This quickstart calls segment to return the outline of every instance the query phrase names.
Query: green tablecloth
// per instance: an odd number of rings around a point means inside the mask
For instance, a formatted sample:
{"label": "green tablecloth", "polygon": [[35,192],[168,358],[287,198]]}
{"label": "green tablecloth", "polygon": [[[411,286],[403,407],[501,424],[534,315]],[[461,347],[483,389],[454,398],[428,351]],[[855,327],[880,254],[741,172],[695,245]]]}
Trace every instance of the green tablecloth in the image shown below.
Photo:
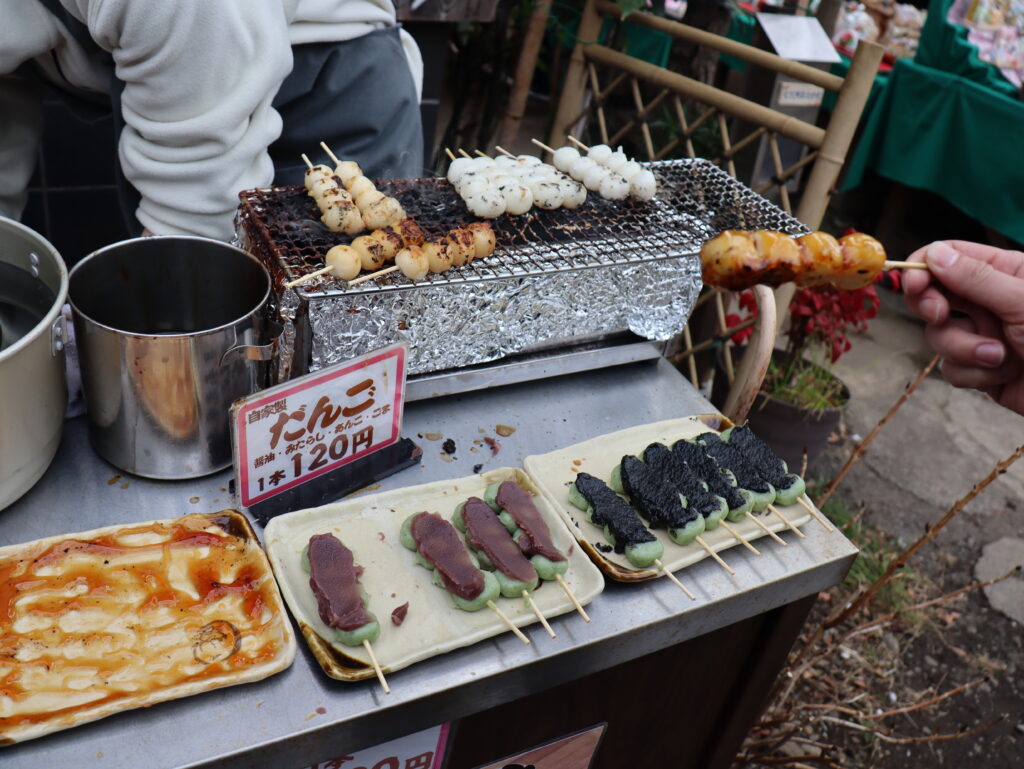
{"label": "green tablecloth", "polygon": [[899,60],[871,109],[865,112],[863,132],[851,158],[843,189],[857,187],[865,170],[870,168],[891,180],[936,193],[973,218],[1016,241],[1024,242],[1024,125],[1024,103],[968,79],[907,60]]}

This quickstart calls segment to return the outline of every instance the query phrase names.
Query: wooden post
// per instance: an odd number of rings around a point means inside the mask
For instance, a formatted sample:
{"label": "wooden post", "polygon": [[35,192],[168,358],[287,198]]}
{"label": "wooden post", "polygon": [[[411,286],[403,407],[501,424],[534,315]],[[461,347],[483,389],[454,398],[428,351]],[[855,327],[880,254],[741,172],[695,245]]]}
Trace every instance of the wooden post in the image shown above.
{"label": "wooden post", "polygon": [[[862,113],[872,87],[884,50],[879,44],[862,42],[857,48],[849,71],[839,92],[838,99],[795,216],[813,231],[820,226],[829,202],[832,189],[843,166]],[[779,309],[777,321],[780,327],[788,316],[787,310],[795,291],[795,284],[789,283],[775,289],[776,304]]]}
{"label": "wooden post", "polygon": [[880,45],[873,43],[858,44],[849,72],[839,92],[837,102],[796,213],[797,218],[813,230],[819,226],[826,210],[831,192],[847,155],[861,115],[872,87],[884,50]]}
{"label": "wooden post", "polygon": [[531,84],[551,7],[551,0],[537,0],[526,31],[516,70],[513,88],[499,135],[498,144],[511,147],[517,138],[520,126],[523,118]]}
{"label": "wooden post", "polygon": [[564,145],[570,128],[569,124],[581,108],[587,80],[586,63],[583,51],[584,46],[596,43],[600,32],[601,18],[595,9],[594,0],[587,0],[582,13],[577,33],[577,42],[573,50],[552,129],[547,142],[551,147],[558,148]]}

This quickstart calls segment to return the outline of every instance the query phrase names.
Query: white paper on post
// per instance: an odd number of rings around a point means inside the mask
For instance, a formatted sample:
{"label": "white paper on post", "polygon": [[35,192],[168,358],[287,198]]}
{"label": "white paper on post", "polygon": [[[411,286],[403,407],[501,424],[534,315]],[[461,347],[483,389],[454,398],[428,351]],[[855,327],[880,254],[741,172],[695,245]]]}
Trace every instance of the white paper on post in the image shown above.
{"label": "white paper on post", "polygon": [[408,345],[401,342],[359,357],[278,385],[236,402],[232,408],[232,424],[237,486],[242,506],[248,507],[399,441],[403,413]]}

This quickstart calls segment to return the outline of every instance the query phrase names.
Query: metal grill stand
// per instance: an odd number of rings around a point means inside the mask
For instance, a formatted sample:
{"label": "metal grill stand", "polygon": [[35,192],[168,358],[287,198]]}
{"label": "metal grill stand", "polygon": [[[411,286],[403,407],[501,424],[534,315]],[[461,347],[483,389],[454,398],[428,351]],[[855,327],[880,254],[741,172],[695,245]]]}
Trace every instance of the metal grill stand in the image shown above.
{"label": "metal grill stand", "polygon": [[[296,374],[321,368],[402,339],[410,346],[411,397],[425,397],[657,357],[661,343],[682,331],[701,288],[698,251],[703,241],[726,228],[805,231],[801,224],[706,160],[676,160],[650,163],[660,189],[651,203],[605,201],[592,193],[578,210],[534,210],[523,216],[503,216],[493,221],[498,247],[492,256],[413,283],[397,272],[350,288],[336,280],[319,278],[283,292],[282,307],[294,325],[291,371]],[[315,204],[300,186],[243,192],[238,224],[242,244],[265,261],[278,286],[321,268],[327,249],[348,239],[322,227]],[[475,220],[446,179],[382,181],[379,189],[397,197],[432,239]]]}

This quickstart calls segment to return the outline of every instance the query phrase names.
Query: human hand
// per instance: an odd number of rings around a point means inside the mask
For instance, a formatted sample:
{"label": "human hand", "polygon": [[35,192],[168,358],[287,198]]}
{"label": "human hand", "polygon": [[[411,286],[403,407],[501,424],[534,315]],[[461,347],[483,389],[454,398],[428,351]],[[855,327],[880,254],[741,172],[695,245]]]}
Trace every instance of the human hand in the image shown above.
{"label": "human hand", "polygon": [[939,241],[917,250],[907,260],[928,263],[930,270],[907,270],[904,275],[904,291],[907,306],[928,324],[925,331],[926,340],[943,359],[942,370],[944,376],[953,386],[978,388],[1006,407],[1024,415],[1024,253],[963,241]]}

